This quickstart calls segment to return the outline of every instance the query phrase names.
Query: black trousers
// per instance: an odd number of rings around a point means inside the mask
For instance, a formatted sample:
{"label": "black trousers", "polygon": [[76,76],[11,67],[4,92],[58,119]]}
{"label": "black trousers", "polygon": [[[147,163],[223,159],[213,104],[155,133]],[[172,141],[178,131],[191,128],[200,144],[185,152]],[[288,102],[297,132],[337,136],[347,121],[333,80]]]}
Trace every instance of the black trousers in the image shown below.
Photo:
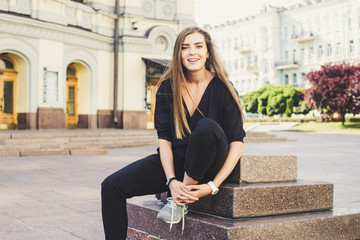
{"label": "black trousers", "polygon": [[[102,213],[105,235],[106,240],[122,240],[126,238],[128,224],[126,204],[126,199],[135,196],[139,196],[164,192],[168,190],[166,183],[167,180],[161,163],[159,154],[153,154],[132,163],[107,177],[102,183],[101,198],[102,196]],[[225,134],[221,127],[213,120],[205,118],[198,121],[194,127],[190,136],[187,149],[173,149],[175,174],[178,180],[183,181],[184,172],[192,178],[202,183],[212,180],[224,164],[229,150],[228,142]]]}

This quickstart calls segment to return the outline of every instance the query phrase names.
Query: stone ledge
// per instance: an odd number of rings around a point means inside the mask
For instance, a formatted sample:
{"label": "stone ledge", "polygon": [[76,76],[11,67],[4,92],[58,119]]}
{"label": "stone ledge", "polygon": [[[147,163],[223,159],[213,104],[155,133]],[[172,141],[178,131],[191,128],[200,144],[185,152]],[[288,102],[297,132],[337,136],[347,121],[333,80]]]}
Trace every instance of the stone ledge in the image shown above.
{"label": "stone ledge", "polygon": [[244,184],[223,184],[218,194],[214,196],[207,196],[194,203],[189,206],[191,209],[225,217],[235,218],[261,216],[265,216],[283,214],[325,210],[333,208],[333,184],[313,182],[307,182],[300,181],[296,182],[280,183]]}
{"label": "stone ledge", "polygon": [[[158,200],[153,200],[153,196],[145,196],[133,198],[128,200],[128,208],[129,226],[134,232],[138,230],[161,239],[175,240],[198,240],[213,239],[220,240],[257,239],[267,239],[320,240],[329,240],[360,239],[360,210],[339,209],[317,212],[264,217],[260,217],[240,219],[235,219],[221,218],[211,215],[190,211],[186,217],[186,221],[184,234],[181,233],[181,223],[174,225],[170,233],[169,230],[169,224],[156,219],[156,215],[163,205]],[[134,238],[134,240],[141,240],[147,238]]]}
{"label": "stone ledge", "polygon": [[227,179],[226,182],[233,183],[240,183],[245,182],[252,183],[269,182],[292,181],[297,181],[297,156],[269,156],[243,155],[240,159],[233,171]]}

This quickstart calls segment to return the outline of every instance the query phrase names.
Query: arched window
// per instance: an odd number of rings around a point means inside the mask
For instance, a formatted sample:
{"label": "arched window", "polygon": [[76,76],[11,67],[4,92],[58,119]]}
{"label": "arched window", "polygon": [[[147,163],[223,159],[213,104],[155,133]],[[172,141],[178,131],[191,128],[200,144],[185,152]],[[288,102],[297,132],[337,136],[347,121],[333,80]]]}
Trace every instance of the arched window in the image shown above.
{"label": "arched window", "polygon": [[10,61],[6,59],[0,57],[0,69],[14,69],[14,64]]}
{"label": "arched window", "polygon": [[74,69],[70,67],[68,67],[67,70],[67,76],[77,77],[76,76],[76,74]]}

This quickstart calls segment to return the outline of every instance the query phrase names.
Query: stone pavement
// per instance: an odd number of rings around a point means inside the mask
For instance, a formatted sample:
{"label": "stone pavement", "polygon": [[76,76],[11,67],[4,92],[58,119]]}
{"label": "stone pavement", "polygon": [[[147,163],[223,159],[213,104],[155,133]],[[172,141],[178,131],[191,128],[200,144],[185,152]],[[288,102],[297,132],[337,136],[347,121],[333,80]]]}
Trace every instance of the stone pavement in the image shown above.
{"label": "stone pavement", "polygon": [[247,129],[246,130],[246,131],[259,132],[279,131],[285,130],[290,128],[300,123],[296,122],[261,122],[263,123],[258,123],[251,126]]}
{"label": "stone pavement", "polygon": [[[122,148],[109,150],[109,155],[93,156],[61,156],[0,158],[0,240],[7,240],[65,240],[80,239],[97,240],[104,239],[101,218],[100,195],[100,184],[105,177],[118,169],[139,158],[155,152],[156,146],[144,146],[146,147]],[[288,132],[275,132],[278,137],[285,137],[298,140],[291,142],[247,143],[243,154],[252,155],[296,155],[298,159],[298,180],[326,181],[335,184],[335,193],[334,206],[341,208],[352,208],[360,213],[360,151],[359,146],[360,134],[323,134]]]}

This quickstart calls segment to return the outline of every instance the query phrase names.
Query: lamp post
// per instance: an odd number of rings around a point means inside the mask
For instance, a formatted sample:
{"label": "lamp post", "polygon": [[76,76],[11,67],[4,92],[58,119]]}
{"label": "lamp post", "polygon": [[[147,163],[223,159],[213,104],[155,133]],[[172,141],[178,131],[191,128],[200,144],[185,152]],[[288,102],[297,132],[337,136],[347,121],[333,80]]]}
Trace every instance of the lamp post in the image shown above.
{"label": "lamp post", "polygon": [[119,35],[119,0],[115,0],[115,20],[114,39],[114,102],[113,117],[113,121],[114,125],[118,124],[117,112],[118,92],[118,55]]}

